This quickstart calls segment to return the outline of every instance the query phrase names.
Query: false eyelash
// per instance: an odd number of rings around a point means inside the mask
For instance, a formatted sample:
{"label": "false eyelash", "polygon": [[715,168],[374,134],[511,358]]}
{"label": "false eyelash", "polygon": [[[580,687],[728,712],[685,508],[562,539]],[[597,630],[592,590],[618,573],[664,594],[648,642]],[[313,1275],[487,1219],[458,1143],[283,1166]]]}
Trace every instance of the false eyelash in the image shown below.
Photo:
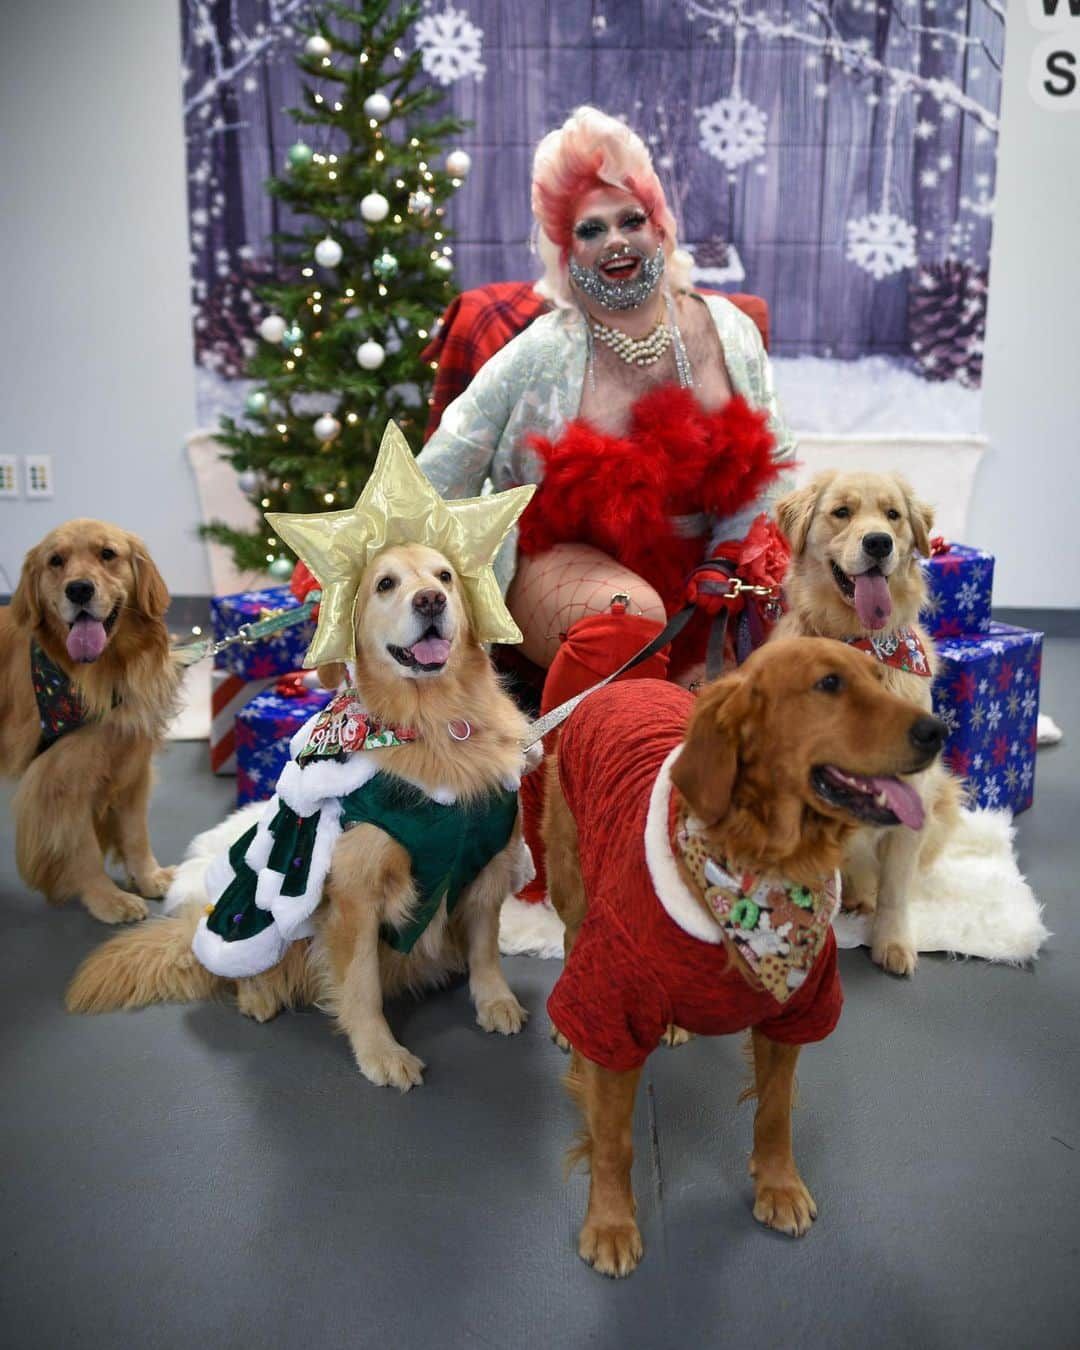
{"label": "false eyelash", "polygon": [[600,234],[605,232],[605,228],[597,222],[585,222],[575,228],[574,233],[577,238],[584,241],[598,237]]}

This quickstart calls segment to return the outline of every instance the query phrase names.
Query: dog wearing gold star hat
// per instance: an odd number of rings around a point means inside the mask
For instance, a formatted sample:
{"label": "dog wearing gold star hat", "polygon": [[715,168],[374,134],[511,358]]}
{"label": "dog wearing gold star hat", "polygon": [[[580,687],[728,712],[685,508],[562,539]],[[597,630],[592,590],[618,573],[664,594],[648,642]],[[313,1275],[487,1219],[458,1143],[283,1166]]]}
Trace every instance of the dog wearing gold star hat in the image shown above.
{"label": "dog wearing gold star hat", "polygon": [[272,800],[238,814],[235,840],[206,870],[206,896],[101,947],[83,963],[67,993],[70,1011],[95,1012],[233,993],[240,1011],[263,1022],[285,1008],[313,1002],[331,1011],[349,1040],[360,1069],[372,1082],[405,1090],[421,1082],[423,1062],[395,1040],[383,1012],[384,999],[406,989],[420,991],[467,970],[478,1023],[486,1030],[513,1035],[528,1016],[507,985],[498,960],[498,919],[502,901],[528,880],[532,862],[522,840],[516,800],[528,722],[498,685],[483,642],[520,640],[491,570],[495,553],[529,500],[531,487],[466,501],[443,502],[418,469],[400,432],[391,423],[365,491],[351,511],[267,517],[275,531],[303,560],[322,586],[319,624],[305,663],[346,680],[328,706],[297,733]]}

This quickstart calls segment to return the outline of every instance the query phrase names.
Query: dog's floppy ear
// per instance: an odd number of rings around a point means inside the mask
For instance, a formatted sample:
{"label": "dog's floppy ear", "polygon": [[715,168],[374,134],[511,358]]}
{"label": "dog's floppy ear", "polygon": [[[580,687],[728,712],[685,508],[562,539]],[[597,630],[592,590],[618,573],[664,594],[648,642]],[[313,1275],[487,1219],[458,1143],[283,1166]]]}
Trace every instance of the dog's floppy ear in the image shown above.
{"label": "dog's floppy ear", "polygon": [[135,598],[136,608],[150,618],[159,619],[165,614],[170,602],[170,595],[164,580],[149,555],[142,541],[130,534],[132,568],[134,573],[136,588]]}
{"label": "dog's floppy ear", "polygon": [[44,615],[38,583],[38,577],[41,565],[38,548],[33,548],[26,552],[19,581],[10,601],[11,618],[20,629],[36,630],[44,621]]}
{"label": "dog's floppy ear", "polygon": [[932,507],[915,496],[910,484],[900,475],[894,476],[904,498],[909,520],[912,530],[916,549],[923,557],[929,557],[931,552],[930,535],[934,520],[934,512]]}
{"label": "dog's floppy ear", "polygon": [[750,713],[751,696],[748,681],[736,672],[702,691],[689,724],[684,744],[670,771],[672,781],[686,799],[693,813],[707,825],[713,825],[728,813],[738,768],[741,721]]}
{"label": "dog's floppy ear", "polygon": [[780,530],[791,545],[793,554],[798,555],[804,551],[809,531],[820,496],[835,476],[835,470],[817,475],[809,484],[786,495],[777,502],[775,509],[776,520]]}
{"label": "dog's floppy ear", "polygon": [[317,676],[321,685],[326,689],[335,690],[347,676],[347,668],[343,661],[319,665],[316,669]]}

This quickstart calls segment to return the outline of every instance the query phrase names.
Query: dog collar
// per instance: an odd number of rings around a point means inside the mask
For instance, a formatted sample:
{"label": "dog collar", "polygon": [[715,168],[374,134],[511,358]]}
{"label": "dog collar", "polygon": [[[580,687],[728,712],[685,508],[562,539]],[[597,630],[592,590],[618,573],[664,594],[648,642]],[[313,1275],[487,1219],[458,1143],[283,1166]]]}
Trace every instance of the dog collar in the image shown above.
{"label": "dog collar", "polygon": [[88,721],[87,712],[69,677],[58,664],[53,661],[36,641],[31,641],[31,676],[38,712],[41,734],[35,756],[43,753],[64,736],[79,729]]}
{"label": "dog collar", "polygon": [[924,644],[914,628],[906,628],[882,637],[863,637],[842,639],[849,645],[866,652],[882,663],[907,673],[929,678],[932,674],[930,663]]}
{"label": "dog collar", "polygon": [[340,760],[357,751],[382,749],[416,742],[420,735],[413,729],[383,722],[364,709],[360,696],[354,688],[348,687],[337,694],[316,718],[308,735],[306,744],[295,758],[300,767],[329,760]]}
{"label": "dog collar", "polygon": [[839,889],[836,877],[813,889],[730,868],[725,859],[710,853],[700,825],[692,818],[684,802],[674,808],[670,839],[672,850],[722,930],[748,968],[770,995],[782,1004],[803,985],[822,947],[839,902]]}

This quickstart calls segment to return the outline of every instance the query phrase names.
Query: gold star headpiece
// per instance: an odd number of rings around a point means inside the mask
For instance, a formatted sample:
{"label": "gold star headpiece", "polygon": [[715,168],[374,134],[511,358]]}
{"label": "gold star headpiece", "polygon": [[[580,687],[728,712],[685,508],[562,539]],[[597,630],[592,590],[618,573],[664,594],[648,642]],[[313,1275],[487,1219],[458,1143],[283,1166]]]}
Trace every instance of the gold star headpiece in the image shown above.
{"label": "gold star headpiece", "polygon": [[504,603],[492,566],[497,551],[536,490],[532,484],[483,497],[448,501],[442,499],[417,465],[402,431],[391,421],[386,427],[374,469],[358,500],[352,509],[312,514],[266,513],[266,518],[276,533],[306,565],[319,582],[323,592],[316,634],[304,661],[309,666],[355,659],[354,608],[360,580],[366,568],[381,551],[396,544],[420,543],[436,549],[448,559],[462,579],[479,642],[520,643],[523,637]]}

